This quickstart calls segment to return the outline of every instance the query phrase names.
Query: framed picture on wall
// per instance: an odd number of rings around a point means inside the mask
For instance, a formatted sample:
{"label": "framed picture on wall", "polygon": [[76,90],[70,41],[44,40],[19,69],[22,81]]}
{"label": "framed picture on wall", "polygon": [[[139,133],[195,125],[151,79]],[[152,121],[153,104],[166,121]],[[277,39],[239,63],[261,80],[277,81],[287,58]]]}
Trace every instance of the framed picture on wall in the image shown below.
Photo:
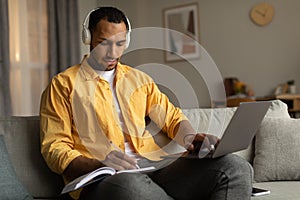
{"label": "framed picture on wall", "polygon": [[166,31],[164,31],[164,38],[165,60],[166,62],[179,61],[185,59],[190,59],[199,58],[200,54],[199,42],[199,22],[198,3],[192,3],[164,9],[163,12],[163,20],[164,28],[166,28]]}

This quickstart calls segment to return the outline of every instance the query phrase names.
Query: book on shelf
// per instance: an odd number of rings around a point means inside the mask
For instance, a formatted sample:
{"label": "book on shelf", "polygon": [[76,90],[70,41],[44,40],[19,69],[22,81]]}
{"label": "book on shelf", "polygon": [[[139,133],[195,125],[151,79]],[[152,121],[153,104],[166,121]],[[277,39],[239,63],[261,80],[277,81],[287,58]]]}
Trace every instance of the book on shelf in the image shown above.
{"label": "book on shelf", "polygon": [[71,183],[66,184],[61,193],[62,194],[68,193],[76,190],[86,186],[95,182],[97,182],[101,181],[107,177],[110,176],[121,173],[131,173],[142,172],[140,173],[154,171],[155,169],[155,167],[151,166],[150,167],[140,168],[136,169],[124,170],[117,171],[114,169],[110,167],[102,167],[95,170],[91,172],[81,176],[77,178],[70,182]]}

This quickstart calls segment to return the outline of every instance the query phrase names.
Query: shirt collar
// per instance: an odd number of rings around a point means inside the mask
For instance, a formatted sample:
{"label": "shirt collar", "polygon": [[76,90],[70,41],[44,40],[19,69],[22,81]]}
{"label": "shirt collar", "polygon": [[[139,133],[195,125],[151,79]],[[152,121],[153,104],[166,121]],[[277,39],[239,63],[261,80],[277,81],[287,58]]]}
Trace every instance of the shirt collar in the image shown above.
{"label": "shirt collar", "polygon": [[93,80],[99,77],[99,76],[93,68],[88,64],[87,60],[89,56],[90,55],[85,55],[81,63],[81,69],[83,73],[85,78],[87,81],[92,80]]}

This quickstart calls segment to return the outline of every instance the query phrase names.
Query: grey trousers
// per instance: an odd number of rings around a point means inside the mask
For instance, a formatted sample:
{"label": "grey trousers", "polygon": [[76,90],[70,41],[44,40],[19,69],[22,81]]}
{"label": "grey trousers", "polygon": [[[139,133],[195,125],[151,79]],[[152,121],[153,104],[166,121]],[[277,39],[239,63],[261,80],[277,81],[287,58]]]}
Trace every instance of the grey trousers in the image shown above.
{"label": "grey trousers", "polygon": [[177,200],[200,199],[210,199],[245,200],[250,199],[252,186],[252,167],[247,161],[233,154],[231,154],[215,159],[194,159],[180,158],[166,166],[154,172],[146,174],[135,173],[133,174],[124,173],[115,175],[107,178],[101,182],[93,184],[83,189],[80,199],[89,200],[97,199],[112,200],[166,200],[173,199]]}

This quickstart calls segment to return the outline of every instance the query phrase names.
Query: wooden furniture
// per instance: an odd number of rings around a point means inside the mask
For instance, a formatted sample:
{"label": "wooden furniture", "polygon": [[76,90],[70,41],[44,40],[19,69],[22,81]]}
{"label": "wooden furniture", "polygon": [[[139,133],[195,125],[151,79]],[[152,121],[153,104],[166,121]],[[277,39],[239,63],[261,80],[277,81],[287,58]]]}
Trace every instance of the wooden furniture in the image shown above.
{"label": "wooden furniture", "polygon": [[272,100],[277,99],[282,101],[287,104],[289,113],[290,113],[291,117],[296,117],[297,113],[300,113],[300,94],[280,94],[282,95],[278,95],[270,97],[256,98],[257,101],[268,100]]}

